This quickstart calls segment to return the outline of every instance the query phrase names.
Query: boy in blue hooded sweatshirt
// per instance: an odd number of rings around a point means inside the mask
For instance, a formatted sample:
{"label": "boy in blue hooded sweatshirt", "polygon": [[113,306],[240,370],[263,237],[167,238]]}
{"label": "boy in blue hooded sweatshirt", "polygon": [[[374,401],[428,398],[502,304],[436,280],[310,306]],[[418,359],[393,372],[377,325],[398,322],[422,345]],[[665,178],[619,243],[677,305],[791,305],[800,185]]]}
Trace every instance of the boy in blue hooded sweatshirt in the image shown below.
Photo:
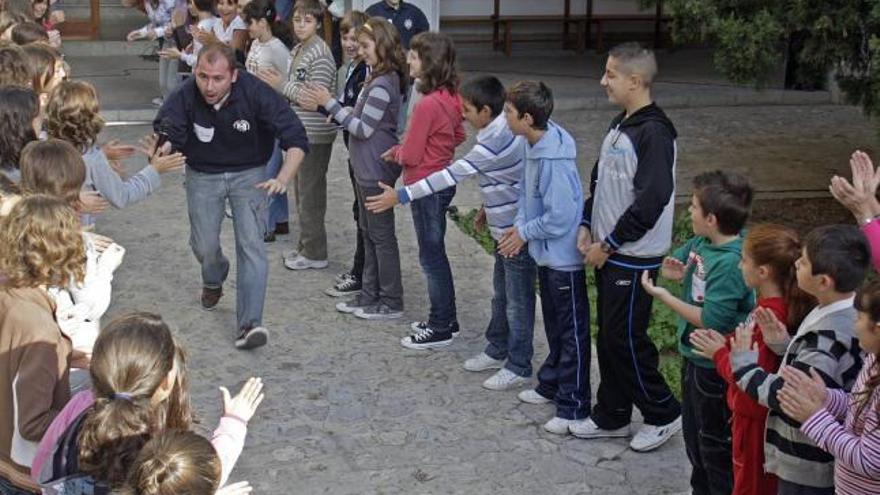
{"label": "boy in blue hooded sweatshirt", "polygon": [[497,247],[501,256],[515,256],[528,242],[528,251],[537,264],[541,303],[549,353],[538,373],[538,387],[520,392],[519,399],[531,404],[556,403],[556,416],[543,425],[546,431],[557,434],[567,434],[569,425],[588,416],[591,404],[589,378],[590,356],[589,310],[583,261],[576,245],[579,224],[583,208],[583,192],[576,164],[576,149],[574,140],[565,130],[549,120],[553,107],[552,93],[545,84],[533,80],[516,83],[508,92],[505,113],[511,132],[525,138],[525,168],[514,226],[504,233]]}

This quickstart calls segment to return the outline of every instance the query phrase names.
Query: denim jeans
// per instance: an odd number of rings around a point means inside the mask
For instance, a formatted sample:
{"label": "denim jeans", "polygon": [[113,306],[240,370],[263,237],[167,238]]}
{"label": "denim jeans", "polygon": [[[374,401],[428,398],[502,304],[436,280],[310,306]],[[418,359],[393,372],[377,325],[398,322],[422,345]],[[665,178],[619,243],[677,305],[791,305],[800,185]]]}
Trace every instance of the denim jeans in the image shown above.
{"label": "denim jeans", "polygon": [[364,251],[364,234],[359,222],[360,212],[357,190],[357,184],[353,174],[350,159],[348,162],[348,169],[354,195],[352,207],[353,218],[356,226],[356,241],[355,250],[352,267],[350,273],[358,278],[358,280],[363,280],[363,275],[365,254]]}
{"label": "denim jeans", "polygon": [[834,487],[820,488],[797,484],[780,479],[778,482],[778,495],[834,495],[835,491]]}
{"label": "denim jeans", "polygon": [[518,255],[506,259],[495,251],[495,261],[493,275],[493,283],[492,316],[485,333],[488,343],[484,352],[493,359],[506,360],[505,368],[519,376],[528,377],[532,375],[533,337],[536,296],[535,292],[536,266],[525,245]]}
{"label": "denim jeans", "polygon": [[34,492],[32,492],[20,489],[4,478],[0,476],[0,494],[5,495],[34,495]]}
{"label": "denim jeans", "polygon": [[419,261],[426,279],[430,308],[427,322],[432,329],[447,329],[452,323],[457,321],[455,301],[455,292],[451,270],[445,249],[446,211],[456,192],[456,188],[452,187],[411,202],[411,211],[419,249]]}
{"label": "denim jeans", "polygon": [[[289,221],[289,204],[287,192],[272,196],[269,201],[267,220],[267,232],[271,232],[275,230],[276,224]],[[273,153],[266,167],[266,179],[275,178],[280,170],[283,163],[283,155],[278,143],[278,141],[276,141]]]}
{"label": "denim jeans", "polygon": [[538,372],[538,385],[535,390],[541,395],[554,401],[556,405],[556,416],[564,419],[577,420],[586,418],[590,412],[591,397],[590,378],[590,359],[591,355],[589,301],[587,297],[586,275],[583,269],[570,272],[557,270],[546,267],[538,267],[538,276],[545,331],[549,349],[548,355]]}
{"label": "denim jeans", "polygon": [[682,373],[682,413],[683,435],[687,455],[692,465],[691,486],[694,495],[719,495],[732,493],[733,488],[732,436],[730,423],[731,415],[725,400],[727,384],[714,368],[702,368],[683,358]]}
{"label": "denim jeans", "polygon": [[224,203],[228,198],[232,211],[237,265],[236,288],[236,308],[238,329],[261,325],[268,273],[268,261],[264,241],[268,199],[267,194],[254,186],[264,180],[266,167],[256,167],[242,171],[210,174],[196,171],[188,167],[186,171],[186,186],[188,211],[191,227],[190,243],[194,254],[201,265],[203,285],[209,288],[220,288],[227,277],[230,266],[222,251],[220,243],[220,231],[224,216]]}

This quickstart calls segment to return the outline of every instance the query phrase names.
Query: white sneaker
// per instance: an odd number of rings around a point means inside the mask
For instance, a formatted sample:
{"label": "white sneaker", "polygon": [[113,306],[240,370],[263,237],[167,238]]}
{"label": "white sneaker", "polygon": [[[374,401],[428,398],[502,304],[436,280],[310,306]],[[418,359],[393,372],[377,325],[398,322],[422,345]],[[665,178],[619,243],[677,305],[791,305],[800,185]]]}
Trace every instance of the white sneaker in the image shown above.
{"label": "white sneaker", "polygon": [[558,417],[554,417],[544,424],[543,427],[547,432],[559,435],[565,435],[569,434],[569,428],[571,424],[576,422],[575,420],[571,420],[565,419]]}
{"label": "white sneaker", "polygon": [[291,270],[320,269],[326,268],[328,265],[328,260],[312,260],[300,255],[293,259],[284,259],[284,266]]}
{"label": "white sneaker", "polygon": [[299,253],[297,249],[290,249],[292,250],[285,251],[283,254],[283,261],[285,265],[289,262],[294,262],[292,261],[299,257]]}
{"label": "white sneaker", "polygon": [[682,427],[681,416],[680,416],[668,424],[659,426],[649,425],[643,425],[638,431],[630,443],[630,447],[635,451],[640,452],[647,452],[658,448],[675,434],[680,431]]}
{"label": "white sneaker", "polygon": [[494,369],[501,369],[505,361],[503,360],[497,360],[488,356],[484,351],[478,355],[465,361],[463,367],[466,371],[479,372]]}
{"label": "white sneaker", "polygon": [[518,395],[518,399],[523,402],[537,405],[546,404],[552,402],[551,400],[541,395],[532,389],[522,390]]}
{"label": "white sneaker", "polygon": [[487,389],[490,390],[500,391],[512,388],[526,382],[526,378],[520,376],[505,368],[502,368],[482,383],[482,386]]}
{"label": "white sneaker", "polygon": [[570,426],[570,431],[575,437],[586,439],[609,438],[620,438],[627,437],[631,434],[629,425],[616,429],[610,430],[601,428],[590,418],[573,422]]}

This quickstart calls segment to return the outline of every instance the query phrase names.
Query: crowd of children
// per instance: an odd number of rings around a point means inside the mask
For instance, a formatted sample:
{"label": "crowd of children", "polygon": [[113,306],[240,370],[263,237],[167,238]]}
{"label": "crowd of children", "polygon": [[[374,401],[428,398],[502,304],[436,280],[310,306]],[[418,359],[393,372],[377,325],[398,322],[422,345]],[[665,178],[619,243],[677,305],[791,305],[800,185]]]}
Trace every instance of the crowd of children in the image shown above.
{"label": "crowd of children", "polygon": [[[492,309],[483,351],[462,363],[467,372],[495,371],[482,386],[497,391],[521,387],[531,378],[536,300],[540,300],[549,352],[536,374],[537,384],[517,394],[522,403],[554,405],[545,431],[587,439],[625,437],[634,451],[651,452],[682,430],[694,494],[859,494],[880,492],[880,282],[864,282],[872,265],[880,270],[880,173],[862,151],[851,157],[852,179],[832,177],[830,191],[859,224],[818,227],[802,239],[791,228],[774,224],[747,226],[754,193],[746,177],[717,170],[694,177],[689,209],[693,236],[671,254],[678,132],[650,95],[658,67],[653,52],[630,42],[610,50],[601,84],[621,112],[610,124],[585,192],[578,171],[575,139],[553,119],[553,91],[541,81],[522,81],[505,88],[496,77],[482,76],[460,81],[452,39],[442,33],[399,31],[395,19],[412,5],[387,0],[385,19],[347,11],[339,22],[344,59],[338,64],[319,32],[327,2],[296,0],[289,25],[271,0],[190,0],[190,30],[174,11],[176,2],[147,0],[141,5],[151,22],[127,38],[163,38],[161,74],[163,97],[171,100],[181,79],[170,61],[182,61],[195,72],[201,53],[217,53],[217,43],[236,49],[243,72],[293,108],[308,139],[308,154],[294,173],[293,188],[300,229],[298,246],[284,255],[284,266],[295,271],[328,267],[325,225],[328,163],[339,127],[347,148],[357,240],[352,270],[337,276],[327,295],[348,298],[335,308],[359,318],[389,320],[403,317],[403,285],[393,207],[409,203],[429,302],[428,317],[411,323],[400,345],[417,350],[447,347],[460,332],[452,271],[445,250],[446,213],[460,181],[477,176],[484,205],[474,222],[495,240]],[[64,15],[35,0],[25,18],[13,1],[0,14],[0,51],[0,357],[0,492],[5,493],[239,494],[251,491],[247,483],[225,484],[243,446],[247,425],[263,398],[262,381],[250,378],[235,398],[222,388],[224,415],[210,440],[193,433],[185,352],[159,314],[133,313],[99,324],[111,301],[113,275],[126,250],[95,231],[95,216],[110,205],[119,208],[144,199],[161,184],[161,175],[187,166],[182,152],[150,135],[139,147],[96,142],[102,127],[97,93],[89,83],[73,80],[49,34]],[[682,357],[680,402],[659,372],[659,354],[647,331],[654,299],[679,315],[677,342]],[[286,189],[269,186],[263,242],[289,232]],[[591,338],[586,266],[596,271],[599,385],[593,401],[590,376]],[[289,144],[277,137],[271,158],[260,171],[268,182],[276,180]],[[150,164],[124,180],[119,163],[141,149]],[[453,156],[465,139],[464,120],[476,131],[476,144],[458,159]],[[212,308],[222,296],[222,286],[204,288],[202,306]],[[658,277],[682,283],[680,296],[657,282]],[[640,409],[644,423],[632,431],[632,407]]]}

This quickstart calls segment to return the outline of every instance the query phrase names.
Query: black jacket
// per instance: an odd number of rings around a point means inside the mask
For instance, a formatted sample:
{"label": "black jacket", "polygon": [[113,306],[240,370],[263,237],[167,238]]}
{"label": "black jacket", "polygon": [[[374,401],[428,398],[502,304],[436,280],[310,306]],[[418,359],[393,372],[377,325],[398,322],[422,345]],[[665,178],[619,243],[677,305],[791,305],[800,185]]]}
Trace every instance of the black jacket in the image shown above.
{"label": "black jacket", "polygon": [[182,152],[186,157],[187,165],[200,172],[209,173],[235,172],[265,165],[271,156],[275,140],[279,140],[281,149],[299,148],[308,153],[308,140],[304,127],[285,99],[272,88],[249,73],[239,70],[237,80],[233,83],[229,96],[218,110],[204,101],[193,76],[181,84],[166,100],[153,122],[154,130],[158,133],[166,133],[173,149]]}

